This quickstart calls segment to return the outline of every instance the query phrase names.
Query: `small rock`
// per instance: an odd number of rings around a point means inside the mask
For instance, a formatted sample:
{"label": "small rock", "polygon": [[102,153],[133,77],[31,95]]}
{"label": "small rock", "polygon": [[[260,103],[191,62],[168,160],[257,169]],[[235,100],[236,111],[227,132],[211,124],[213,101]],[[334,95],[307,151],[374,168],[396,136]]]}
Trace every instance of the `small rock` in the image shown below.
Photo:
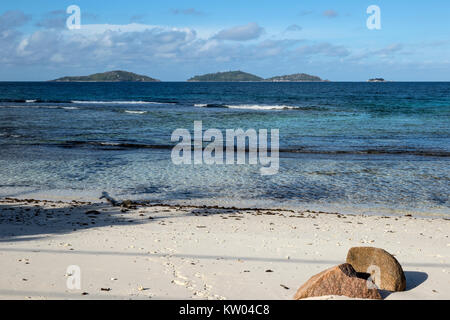
{"label": "small rock", "polygon": [[124,200],[121,204],[121,205],[123,208],[134,209],[136,208],[136,203],[132,202],[134,201],[128,200]]}

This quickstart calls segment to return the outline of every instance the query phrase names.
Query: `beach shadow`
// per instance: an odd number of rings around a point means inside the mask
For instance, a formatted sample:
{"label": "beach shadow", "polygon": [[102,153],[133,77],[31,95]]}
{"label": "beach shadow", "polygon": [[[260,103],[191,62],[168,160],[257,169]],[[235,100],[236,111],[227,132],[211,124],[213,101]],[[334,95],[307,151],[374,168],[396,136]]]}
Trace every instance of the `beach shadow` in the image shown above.
{"label": "beach shadow", "polygon": [[389,295],[393,293],[393,292],[385,290],[379,289],[378,290],[379,292],[381,297],[383,300],[387,298]]}
{"label": "beach shadow", "polygon": [[0,202],[0,243],[17,242],[23,242],[47,238],[53,235],[69,233],[79,230],[109,226],[115,226],[148,223],[147,217],[139,218],[136,214],[121,207],[113,207],[108,203],[67,203],[46,201],[24,200],[15,200],[11,199],[6,202]]}
{"label": "beach shadow", "polygon": [[[110,196],[107,192],[103,192],[101,198],[107,201],[95,203],[74,201],[70,202],[23,199],[6,198],[0,202],[0,243],[17,242],[23,242],[48,238],[54,235],[70,233],[75,231],[101,227],[152,223],[168,219],[199,216],[221,215],[225,219],[229,218],[240,220],[245,210],[233,207],[229,208],[201,206],[202,207],[175,205],[168,205],[145,202],[135,202],[128,200],[119,201]],[[162,206],[157,215],[150,216],[138,213],[140,208],[147,208],[153,206]],[[163,214],[175,210],[176,214]],[[262,210],[263,214],[270,210]],[[269,213],[273,215],[277,213]]]}
{"label": "beach shadow", "polygon": [[413,289],[419,286],[423,283],[428,279],[428,274],[423,272],[413,271],[405,271],[406,283],[406,291],[408,291]]}
{"label": "beach shadow", "polygon": [[[409,291],[419,286],[423,283],[428,279],[428,274],[423,272],[415,271],[404,271],[404,272],[406,279],[406,287],[405,291]],[[379,292],[382,298],[382,299],[386,299],[390,294],[395,293],[390,291],[384,290],[380,290],[379,288]]]}

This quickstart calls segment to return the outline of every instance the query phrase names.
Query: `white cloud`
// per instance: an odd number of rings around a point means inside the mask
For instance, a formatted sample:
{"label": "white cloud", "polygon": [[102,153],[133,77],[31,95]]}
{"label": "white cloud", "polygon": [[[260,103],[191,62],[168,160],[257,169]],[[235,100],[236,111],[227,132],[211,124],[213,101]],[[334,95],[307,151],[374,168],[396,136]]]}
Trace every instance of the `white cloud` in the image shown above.
{"label": "white cloud", "polygon": [[157,28],[163,28],[156,25],[149,25],[137,23],[131,23],[123,25],[103,24],[83,24],[80,29],[69,30],[65,30],[66,33],[75,33],[87,35],[91,35],[100,34],[110,31],[126,33],[129,32],[142,32],[147,30],[151,30]]}
{"label": "white cloud", "polygon": [[372,51],[372,54],[383,55],[389,55],[396,52],[403,50],[403,45],[399,43],[396,43],[389,45],[386,47],[379,50]]}
{"label": "white cloud", "polygon": [[[145,73],[162,79],[184,72],[190,74],[204,68],[224,69],[239,68],[250,69],[252,65],[261,68],[272,66],[276,60],[278,70],[284,65],[288,70],[293,63],[307,63],[307,61],[323,61],[323,57],[330,59],[349,59],[350,52],[348,48],[325,42],[316,43],[304,40],[286,38],[286,34],[269,34],[263,38],[264,29],[255,22],[219,31],[212,29],[184,28],[136,23],[122,25],[104,24],[83,24],[81,29],[75,30],[41,27],[32,33],[24,35],[12,28],[0,32],[0,63],[24,70],[33,70],[38,67],[42,70],[52,70],[53,74],[58,74],[64,69],[63,75],[72,73],[77,74],[119,68]],[[294,30],[301,28],[293,24],[289,29]],[[12,23],[13,27],[20,24]],[[159,74],[154,72],[159,69]]]}
{"label": "white cloud", "polygon": [[54,29],[62,29],[66,27],[67,14],[65,10],[57,10],[46,13],[44,17],[36,23],[36,26],[45,28]]}
{"label": "white cloud", "polygon": [[361,52],[356,53],[350,57],[350,61],[361,61],[373,58],[377,60],[381,59],[390,60],[386,62],[394,61],[393,58],[395,54],[401,53],[405,53],[404,49],[404,45],[400,43],[394,43],[380,49],[376,49],[364,50]]}
{"label": "white cloud", "polygon": [[221,40],[244,41],[253,40],[258,38],[264,33],[264,29],[257,24],[253,22],[246,25],[238,26],[227,29],[222,30],[217,33],[213,38]]}
{"label": "white cloud", "polygon": [[25,14],[21,11],[15,10],[11,10],[13,11],[7,11],[0,15],[0,31],[3,31],[8,29],[20,27],[27,23],[31,18],[30,16]]}
{"label": "white cloud", "polygon": [[[243,41],[259,38],[264,29],[255,23],[220,31],[211,37],[204,34],[200,37],[196,30],[189,28],[177,28],[162,26],[133,23],[124,25],[97,24],[83,25],[81,29],[77,30],[41,28],[31,34],[23,36],[13,31],[9,31],[11,39],[0,37],[0,43],[7,42],[9,50],[7,55],[0,51],[0,61],[6,61],[9,65],[32,66],[46,66],[51,69],[58,66],[103,69],[112,64],[123,67],[131,66],[138,68],[144,66],[169,64],[171,68],[184,67],[188,64],[193,65],[205,65],[216,62],[224,63],[231,62],[244,66],[253,61],[259,62],[272,59],[277,56],[284,59],[290,56],[297,58],[319,52],[328,56],[343,56],[347,53],[344,48],[327,44],[298,47],[302,40],[288,39],[270,39],[248,42]],[[222,41],[225,39],[232,39],[237,41]]]}

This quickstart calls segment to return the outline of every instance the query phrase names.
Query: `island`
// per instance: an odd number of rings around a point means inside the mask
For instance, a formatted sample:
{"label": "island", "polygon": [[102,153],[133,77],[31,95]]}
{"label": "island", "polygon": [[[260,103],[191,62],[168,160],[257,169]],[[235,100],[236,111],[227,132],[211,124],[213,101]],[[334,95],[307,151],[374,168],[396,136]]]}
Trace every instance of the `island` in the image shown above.
{"label": "island", "polygon": [[328,80],[322,80],[320,77],[303,73],[296,73],[296,74],[277,76],[266,79],[265,81],[274,82],[328,82]]}
{"label": "island", "polygon": [[113,71],[101,73],[98,73],[86,76],[68,76],[56,79],[50,82],[157,82],[161,81],[147,76],[135,74],[135,73],[125,71],[117,70],[118,71]]}
{"label": "island", "polygon": [[227,72],[223,72],[211,73],[203,75],[198,75],[191,78],[186,81],[191,82],[329,82],[329,80],[322,80],[320,77],[303,73],[299,73],[287,75],[277,76],[265,79],[256,75],[241,71],[229,71]]}
{"label": "island", "polygon": [[203,75],[198,75],[191,78],[186,81],[190,82],[257,82],[265,80],[258,76],[248,73],[241,71],[229,71],[227,72],[223,72],[211,73]]}
{"label": "island", "polygon": [[371,78],[373,79],[369,79],[368,82],[386,82],[385,79],[381,78]]}

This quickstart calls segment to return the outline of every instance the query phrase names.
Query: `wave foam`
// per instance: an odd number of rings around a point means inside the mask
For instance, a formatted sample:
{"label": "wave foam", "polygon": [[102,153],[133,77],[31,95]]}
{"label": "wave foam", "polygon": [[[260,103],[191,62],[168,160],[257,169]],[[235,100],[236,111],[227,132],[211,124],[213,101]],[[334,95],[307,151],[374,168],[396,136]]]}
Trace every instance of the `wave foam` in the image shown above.
{"label": "wave foam", "polygon": [[295,109],[299,109],[299,107],[292,106],[286,105],[261,105],[253,104],[255,105],[249,104],[236,105],[216,104],[194,104],[195,107],[217,108],[241,109],[250,110],[278,110]]}
{"label": "wave foam", "polygon": [[291,109],[295,109],[297,108],[293,106],[283,105],[227,105],[228,108],[233,109],[239,109],[258,110],[276,110]]}
{"label": "wave foam", "polygon": [[93,101],[77,100],[73,100],[72,103],[83,104],[126,104],[130,105],[139,104],[139,105],[148,104],[162,105],[167,104],[173,104],[175,103],[163,102],[143,101]]}
{"label": "wave foam", "polygon": [[131,114],[143,114],[147,113],[147,111],[131,110],[126,110],[123,112]]}

